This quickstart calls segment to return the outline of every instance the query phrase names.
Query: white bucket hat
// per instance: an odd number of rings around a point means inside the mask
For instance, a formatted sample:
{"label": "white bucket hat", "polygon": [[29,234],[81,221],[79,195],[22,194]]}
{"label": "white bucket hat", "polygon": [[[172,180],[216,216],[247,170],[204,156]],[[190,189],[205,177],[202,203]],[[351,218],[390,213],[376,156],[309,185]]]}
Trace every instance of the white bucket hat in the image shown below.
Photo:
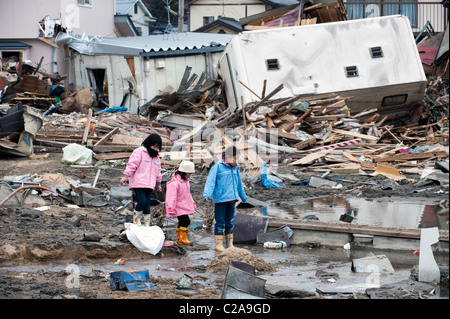
{"label": "white bucket hat", "polygon": [[184,161],[181,162],[178,170],[181,172],[188,173],[195,173],[195,164],[193,162],[184,160]]}

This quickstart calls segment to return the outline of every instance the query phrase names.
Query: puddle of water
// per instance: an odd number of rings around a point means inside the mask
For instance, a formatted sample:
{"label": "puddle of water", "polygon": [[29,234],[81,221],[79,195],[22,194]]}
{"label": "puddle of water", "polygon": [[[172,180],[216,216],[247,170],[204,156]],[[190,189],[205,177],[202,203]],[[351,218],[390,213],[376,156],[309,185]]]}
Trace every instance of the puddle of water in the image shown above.
{"label": "puddle of water", "polygon": [[301,200],[285,205],[269,205],[266,209],[262,210],[262,214],[272,217],[290,219],[307,219],[313,216],[317,217],[319,221],[330,222],[339,222],[342,215],[347,215],[347,220],[351,219],[352,224],[366,225],[384,227],[397,227],[411,229],[433,227],[438,227],[441,229],[448,229],[448,208],[446,214],[441,214],[443,209],[437,204],[432,204],[421,202],[410,202],[385,199],[370,200],[361,198],[326,197]]}
{"label": "puddle of water", "polygon": [[[364,249],[347,251],[342,249],[329,250],[320,248],[312,249],[296,246],[283,250],[273,250],[263,249],[259,245],[247,248],[266,261],[277,266],[277,270],[273,273],[259,275],[267,280],[266,284],[280,285],[315,292],[317,288],[325,292],[333,291],[342,293],[351,292],[364,293],[367,288],[376,288],[382,285],[392,284],[409,279],[412,267],[418,263],[418,257],[409,252],[377,251],[375,255],[386,255],[394,269],[394,273],[390,274],[360,273],[353,272],[351,268],[352,260],[368,256],[372,251]],[[315,275],[319,269],[328,273],[337,273],[340,277],[334,281],[322,280]],[[448,298],[448,287],[436,286],[436,298]],[[438,263],[448,263],[448,255],[439,255],[435,257]]]}

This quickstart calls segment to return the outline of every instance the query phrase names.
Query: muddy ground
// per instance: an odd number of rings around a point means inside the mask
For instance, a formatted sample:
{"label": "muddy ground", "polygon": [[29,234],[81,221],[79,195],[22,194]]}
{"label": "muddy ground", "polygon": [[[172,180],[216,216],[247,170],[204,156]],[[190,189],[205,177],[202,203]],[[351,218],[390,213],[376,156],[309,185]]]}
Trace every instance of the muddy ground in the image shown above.
{"label": "muddy ground", "polygon": [[[0,298],[6,299],[221,299],[225,271],[211,268],[211,264],[219,254],[213,251],[212,235],[210,228],[201,228],[189,234],[195,245],[186,248],[164,247],[156,256],[138,251],[122,234],[125,221],[130,221],[129,209],[117,210],[122,204],[109,196],[108,188],[118,186],[127,160],[99,163],[95,167],[76,167],[61,163],[62,152],[36,146],[35,153],[48,152],[49,158],[33,160],[26,158],[1,158],[0,176],[58,173],[82,183],[93,183],[99,167],[102,168],[97,184],[99,191],[90,192],[88,204],[68,207],[72,202],[56,195],[40,196],[24,190],[0,207]],[[423,199],[436,203],[444,203],[448,198],[448,188],[443,187],[437,182],[418,183],[420,175],[408,175],[408,181],[396,182],[382,176],[340,175],[328,174],[329,179],[341,178],[356,181],[343,183],[339,190],[328,187],[317,188],[287,183],[282,189],[263,188],[259,183],[246,184],[246,193],[253,198],[277,205],[284,205],[296,198],[312,198],[324,196],[357,196],[363,198],[409,198]],[[285,284],[282,279],[284,270],[306,286],[317,284],[316,270],[308,261],[313,260],[315,265],[326,265],[327,269],[349,268],[347,261],[358,254],[362,256],[368,252],[352,252],[352,257],[340,248],[330,247],[313,248],[293,247],[286,252],[270,252],[256,245],[236,245],[241,249],[245,249],[272,266],[267,269],[257,266],[258,274],[273,284]],[[154,290],[142,291],[119,291],[111,289],[108,273],[119,270],[136,271],[148,269]],[[194,175],[191,184],[191,191],[200,209],[194,220],[206,222],[212,209],[201,200],[207,171]],[[409,253],[389,256],[401,266],[398,277],[392,276],[388,280],[408,280],[412,267],[418,263],[418,258]],[[369,298],[362,289],[358,294],[324,296],[314,293],[314,289],[300,289],[289,296],[299,298]],[[191,296],[176,294],[174,282],[179,282],[184,273],[194,278],[193,288],[198,288],[198,293]],[[294,166],[279,166],[278,171],[293,174],[301,181],[308,180],[314,173],[305,172]],[[167,239],[175,239],[175,220],[163,219],[162,224]],[[291,273],[285,269],[304,265],[303,273]],[[410,293],[402,296],[395,294],[394,298],[419,298],[418,294]],[[442,226],[448,230],[448,210]],[[49,210],[39,211],[31,208],[49,206]],[[439,260],[448,266],[448,256]],[[377,181],[375,186],[359,183]],[[4,193],[8,194],[8,185],[2,185]],[[124,259],[125,265],[117,264],[118,259]],[[88,237],[93,234],[99,237],[92,240]],[[170,172],[163,179],[168,180]],[[151,209],[160,209],[159,205]]]}

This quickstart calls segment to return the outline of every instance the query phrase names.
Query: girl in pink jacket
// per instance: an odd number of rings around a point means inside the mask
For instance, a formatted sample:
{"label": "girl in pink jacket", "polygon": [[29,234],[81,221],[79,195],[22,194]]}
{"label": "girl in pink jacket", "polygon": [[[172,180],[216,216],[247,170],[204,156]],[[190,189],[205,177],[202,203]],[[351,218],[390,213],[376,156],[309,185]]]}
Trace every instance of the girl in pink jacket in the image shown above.
{"label": "girl in pink jacket", "polygon": [[125,170],[119,184],[124,185],[129,178],[129,189],[133,191],[137,199],[137,204],[133,213],[133,223],[141,226],[141,217],[144,216],[144,223],[147,228],[150,224],[150,209],[151,197],[153,190],[160,192],[162,192],[161,183],[161,162],[158,153],[162,147],[162,138],[157,134],[150,134],[143,142],[141,146],[133,151],[129,159]]}
{"label": "girl in pink jacket", "polygon": [[166,194],[165,199],[166,215],[169,217],[178,217],[178,226],[176,229],[176,239],[178,244],[185,245],[192,245],[192,242],[187,239],[190,222],[189,215],[194,214],[196,207],[195,203],[190,192],[190,187],[189,178],[191,174],[195,172],[195,166],[193,162],[187,161],[182,161],[178,169],[171,180],[166,185]]}

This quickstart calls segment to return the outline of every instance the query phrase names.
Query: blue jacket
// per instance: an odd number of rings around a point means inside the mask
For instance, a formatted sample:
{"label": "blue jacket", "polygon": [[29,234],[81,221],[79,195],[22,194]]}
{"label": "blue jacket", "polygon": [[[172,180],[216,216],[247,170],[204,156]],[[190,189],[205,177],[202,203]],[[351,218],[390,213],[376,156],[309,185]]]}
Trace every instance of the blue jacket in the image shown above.
{"label": "blue jacket", "polygon": [[243,202],[246,202],[247,196],[244,190],[239,171],[239,165],[231,167],[222,160],[213,165],[208,175],[205,185],[203,196],[206,199],[211,199],[212,196],[213,203],[219,203],[232,201],[241,198]]}

